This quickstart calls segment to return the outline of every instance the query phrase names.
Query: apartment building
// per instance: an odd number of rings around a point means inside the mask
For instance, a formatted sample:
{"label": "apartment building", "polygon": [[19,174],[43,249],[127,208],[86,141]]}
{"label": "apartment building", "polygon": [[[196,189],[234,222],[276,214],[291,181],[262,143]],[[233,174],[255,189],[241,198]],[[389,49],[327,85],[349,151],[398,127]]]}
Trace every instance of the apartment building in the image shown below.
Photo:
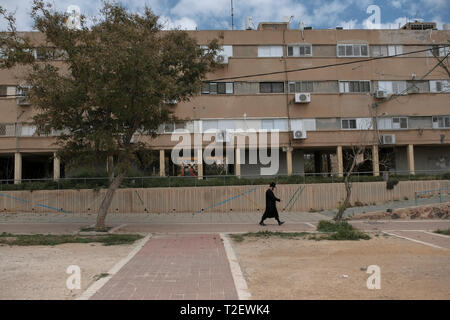
{"label": "apartment building", "polygon": [[[348,151],[353,147],[362,144],[368,147],[369,166],[364,169],[378,176],[382,170],[409,174],[450,171],[450,78],[448,73],[450,36],[450,30],[436,30],[433,24],[425,24],[422,29],[405,27],[396,30],[290,29],[288,23],[260,23],[257,30],[212,30],[188,31],[201,45],[223,33],[223,50],[218,58],[221,68],[208,76],[198,96],[185,103],[174,103],[173,109],[177,117],[186,121],[165,124],[156,138],[136,135],[134,139],[149,142],[149,148],[157,153],[160,159],[156,175],[177,175],[179,169],[171,163],[170,154],[177,142],[171,139],[174,130],[184,128],[193,134],[216,131],[216,143],[224,144],[233,138],[233,132],[244,130],[264,131],[279,130],[279,174],[302,174],[306,171],[343,175]],[[61,163],[55,155],[54,136],[39,136],[30,122],[35,111],[21,95],[27,87],[21,81],[22,69],[0,70],[0,163],[0,179],[14,179],[17,183],[23,179],[50,176],[56,179],[61,177]],[[249,143],[234,148],[232,159],[223,156],[217,163],[228,163],[226,172],[237,175],[259,175],[262,164],[248,162],[250,151],[258,147]],[[202,148],[210,143],[205,141],[189,160],[196,162],[199,177],[206,174]],[[314,168],[306,168],[306,164],[312,161]]]}

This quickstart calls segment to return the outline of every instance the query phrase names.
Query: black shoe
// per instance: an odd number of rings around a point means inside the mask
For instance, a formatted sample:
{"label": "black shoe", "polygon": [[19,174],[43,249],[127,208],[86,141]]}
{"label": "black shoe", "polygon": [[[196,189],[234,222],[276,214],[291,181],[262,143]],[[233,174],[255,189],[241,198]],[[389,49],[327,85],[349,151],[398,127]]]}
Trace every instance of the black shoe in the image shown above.
{"label": "black shoe", "polygon": [[286,222],[280,221],[278,223],[279,227],[280,226]]}
{"label": "black shoe", "polygon": [[259,225],[261,226],[265,226],[267,225],[263,222],[260,222]]}

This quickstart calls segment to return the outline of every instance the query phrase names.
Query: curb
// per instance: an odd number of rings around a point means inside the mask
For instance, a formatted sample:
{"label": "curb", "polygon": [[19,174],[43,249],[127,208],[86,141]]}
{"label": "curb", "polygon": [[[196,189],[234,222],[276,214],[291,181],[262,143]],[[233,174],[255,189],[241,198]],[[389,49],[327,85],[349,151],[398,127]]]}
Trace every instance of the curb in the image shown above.
{"label": "curb", "polygon": [[221,233],[220,232],[220,236],[223,241],[223,243],[229,263],[236,290],[238,295],[239,300],[250,300],[251,295],[248,289],[247,283],[244,277],[233,248],[230,240],[227,234]]}
{"label": "curb", "polygon": [[148,241],[153,235],[149,234],[148,235],[139,241],[139,242],[128,255],[128,256],[124,258],[112,267],[108,272],[108,276],[107,276],[96,281],[92,284],[83,292],[81,296],[74,300],[88,300],[104,286],[115,274],[119,272],[121,268],[131,260],[142,248]]}

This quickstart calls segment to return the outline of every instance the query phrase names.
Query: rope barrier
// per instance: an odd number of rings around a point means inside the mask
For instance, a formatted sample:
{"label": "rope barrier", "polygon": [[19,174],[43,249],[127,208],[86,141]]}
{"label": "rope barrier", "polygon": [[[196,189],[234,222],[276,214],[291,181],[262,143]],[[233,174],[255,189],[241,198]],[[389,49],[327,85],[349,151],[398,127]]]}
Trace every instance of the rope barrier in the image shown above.
{"label": "rope barrier", "polygon": [[238,198],[244,195],[254,191],[258,188],[256,187],[245,192],[232,197],[217,203],[207,208],[196,211],[196,213],[200,213],[203,211],[209,210],[210,209],[224,204],[230,201]]}

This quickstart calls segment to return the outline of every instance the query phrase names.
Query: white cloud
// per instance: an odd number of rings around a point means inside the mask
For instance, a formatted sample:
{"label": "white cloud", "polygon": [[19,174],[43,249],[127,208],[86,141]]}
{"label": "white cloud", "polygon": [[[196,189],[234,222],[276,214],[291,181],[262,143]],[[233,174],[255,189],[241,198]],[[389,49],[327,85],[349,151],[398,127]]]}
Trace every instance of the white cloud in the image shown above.
{"label": "white cloud", "polygon": [[345,29],[358,29],[359,27],[358,20],[356,19],[350,19],[352,20],[345,21],[341,21],[337,23],[337,26],[341,26],[342,27]]}
{"label": "white cloud", "polygon": [[194,30],[198,27],[195,21],[189,18],[185,17],[179,18],[181,19],[172,20],[171,18],[163,16],[160,16],[159,23],[163,24],[163,29],[166,30],[178,29],[185,30]]}

